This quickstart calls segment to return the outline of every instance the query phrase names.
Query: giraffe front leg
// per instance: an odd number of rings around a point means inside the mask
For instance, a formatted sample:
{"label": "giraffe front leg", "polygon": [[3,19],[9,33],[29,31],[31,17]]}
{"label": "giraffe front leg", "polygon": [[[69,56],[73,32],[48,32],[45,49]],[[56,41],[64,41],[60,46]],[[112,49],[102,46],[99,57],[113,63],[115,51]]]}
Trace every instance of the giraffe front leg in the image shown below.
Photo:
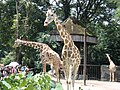
{"label": "giraffe front leg", "polygon": [[71,84],[72,72],[72,65],[70,65],[69,70],[69,72],[68,83],[70,90],[71,90]]}
{"label": "giraffe front leg", "polygon": [[79,65],[74,65],[72,72],[73,70],[72,74],[73,74],[72,82],[72,86],[73,90],[74,90],[74,85],[77,74],[78,69],[79,67]]}
{"label": "giraffe front leg", "polygon": [[70,85],[69,80],[69,67],[67,66],[65,66],[64,71],[66,82],[67,86],[67,90],[69,90],[69,83]]}
{"label": "giraffe front leg", "polygon": [[51,69],[51,75],[54,76],[54,68],[52,64],[50,65]]}
{"label": "giraffe front leg", "polygon": [[43,72],[45,76],[46,73],[46,62],[43,62]]}
{"label": "giraffe front leg", "polygon": [[110,80],[109,80],[111,83],[111,77],[112,79],[111,75],[112,77],[111,73],[112,74],[110,71]]}
{"label": "giraffe front leg", "polygon": [[59,71],[58,67],[55,67],[55,71],[57,80],[57,82],[60,82],[59,75]]}

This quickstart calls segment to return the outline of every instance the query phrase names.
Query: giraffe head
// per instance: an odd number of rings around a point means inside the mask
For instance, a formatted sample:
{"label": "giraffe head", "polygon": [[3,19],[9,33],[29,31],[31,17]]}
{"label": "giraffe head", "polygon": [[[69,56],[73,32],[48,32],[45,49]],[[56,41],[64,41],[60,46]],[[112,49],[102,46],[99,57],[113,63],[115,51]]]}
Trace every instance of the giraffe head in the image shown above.
{"label": "giraffe head", "polygon": [[111,62],[110,54],[106,54],[106,55],[108,58],[109,62]]}
{"label": "giraffe head", "polygon": [[106,56],[109,56],[108,52],[107,54],[106,52]]}
{"label": "giraffe head", "polygon": [[15,42],[13,46],[14,48],[19,47],[20,44],[21,46],[21,41],[22,40],[19,39],[15,40]]}
{"label": "giraffe head", "polygon": [[53,9],[51,8],[53,7],[49,7],[46,14],[46,18],[44,22],[44,26],[46,26],[51,23],[51,22],[55,20],[56,16],[56,14],[55,14]]}

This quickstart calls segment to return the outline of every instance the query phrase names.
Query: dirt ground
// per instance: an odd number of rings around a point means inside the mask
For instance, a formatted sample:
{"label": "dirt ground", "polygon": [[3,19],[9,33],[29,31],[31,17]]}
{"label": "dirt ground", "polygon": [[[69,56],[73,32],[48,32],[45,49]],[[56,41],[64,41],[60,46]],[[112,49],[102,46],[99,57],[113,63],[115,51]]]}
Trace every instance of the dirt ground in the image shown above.
{"label": "dirt ground", "polygon": [[[85,87],[83,82],[85,81],[81,80],[76,80],[75,82],[75,86],[74,90],[79,90],[79,86],[80,87],[84,90],[120,90],[120,82],[112,82],[104,81],[90,80],[86,80],[86,85]],[[64,82],[67,82],[63,79],[60,80],[64,89],[65,90],[67,90],[66,83]],[[55,78],[54,79],[55,81]]]}

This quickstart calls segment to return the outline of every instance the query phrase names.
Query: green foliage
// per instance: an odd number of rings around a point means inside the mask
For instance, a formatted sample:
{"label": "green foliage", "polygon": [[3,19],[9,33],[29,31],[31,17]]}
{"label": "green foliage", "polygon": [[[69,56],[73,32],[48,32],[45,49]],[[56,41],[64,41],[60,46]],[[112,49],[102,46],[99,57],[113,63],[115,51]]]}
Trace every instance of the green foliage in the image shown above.
{"label": "green foliage", "polygon": [[99,25],[94,26],[95,30],[94,32],[97,36],[97,45],[91,48],[90,46],[89,49],[90,50],[88,50],[90,54],[88,55],[90,59],[89,61],[90,61],[94,64],[108,64],[108,61],[105,55],[105,53],[109,53],[111,56],[111,57],[115,64],[119,65],[120,63],[119,64],[120,59],[119,55],[120,51],[119,52],[120,44],[119,46],[120,40],[120,30],[119,32],[120,27],[118,23],[117,22],[113,20],[113,21],[110,22],[106,25],[103,23]]}
{"label": "green foliage", "polygon": [[50,85],[50,90],[64,90],[61,83],[56,83],[56,82],[51,80]]}
{"label": "green foliage", "polygon": [[37,74],[33,76],[26,78],[24,78],[24,75],[20,74],[18,74],[18,76],[12,74],[10,77],[4,79],[4,81],[0,81],[0,87],[1,85],[0,89],[3,90],[1,89],[8,90],[49,90],[50,88],[50,79],[49,75],[44,75],[46,76],[39,74]]}
{"label": "green foliage", "polygon": [[115,11],[115,13],[114,18],[119,21],[117,22],[120,22],[120,0],[107,0],[110,2],[116,2],[117,8]]}
{"label": "green foliage", "polygon": [[11,52],[7,53],[9,52],[3,52],[5,53],[5,57],[3,58],[1,58],[0,63],[7,64],[13,61],[15,61],[15,52]]}
{"label": "green foliage", "polygon": [[[2,52],[9,52],[12,50],[12,46],[11,48],[13,41],[13,39],[15,35],[14,34],[14,30],[11,30],[12,22],[13,18],[13,14],[15,14],[15,7],[12,6],[15,6],[15,3],[10,0],[8,1],[6,2],[8,3],[4,3],[7,1],[4,2],[2,1],[0,1],[0,14],[1,12],[0,19],[0,50],[2,50]],[[2,53],[4,57],[4,55],[6,53]]]}
{"label": "green foliage", "polygon": [[[52,82],[49,75],[46,74],[45,76],[42,74],[36,74],[36,75],[25,78],[24,74],[18,74],[17,76],[13,74],[9,77],[7,78],[6,78],[2,81],[0,81],[0,87],[1,85],[0,90],[52,90],[54,89],[53,88],[50,89],[50,87],[52,87],[51,84],[50,83]],[[58,82],[54,88],[56,88],[53,90],[59,90],[63,90],[61,84],[58,84]]]}
{"label": "green foliage", "polygon": [[49,34],[43,32],[39,32],[41,33],[38,33],[37,40],[38,42],[42,42],[47,44],[52,48],[54,49],[58,47],[60,45],[58,43],[52,40],[51,39]]}

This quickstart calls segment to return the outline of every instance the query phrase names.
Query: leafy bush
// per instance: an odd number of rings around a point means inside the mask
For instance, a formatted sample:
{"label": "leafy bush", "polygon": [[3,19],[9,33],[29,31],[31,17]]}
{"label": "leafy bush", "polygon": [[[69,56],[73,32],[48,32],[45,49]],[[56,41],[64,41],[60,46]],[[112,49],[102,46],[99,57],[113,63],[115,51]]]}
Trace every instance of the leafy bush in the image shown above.
{"label": "leafy bush", "polygon": [[17,75],[13,74],[11,75],[7,78],[3,79],[5,80],[0,81],[0,90],[63,90],[62,85],[58,83],[53,82],[50,78],[48,74],[45,75],[41,74],[37,74],[33,76],[30,76],[30,74],[27,78],[23,75],[25,74],[19,74]]}
{"label": "leafy bush", "polygon": [[0,63],[7,64],[15,60],[15,52],[11,52],[7,53],[9,52],[3,52],[5,53],[5,57],[3,58],[1,58]]}

